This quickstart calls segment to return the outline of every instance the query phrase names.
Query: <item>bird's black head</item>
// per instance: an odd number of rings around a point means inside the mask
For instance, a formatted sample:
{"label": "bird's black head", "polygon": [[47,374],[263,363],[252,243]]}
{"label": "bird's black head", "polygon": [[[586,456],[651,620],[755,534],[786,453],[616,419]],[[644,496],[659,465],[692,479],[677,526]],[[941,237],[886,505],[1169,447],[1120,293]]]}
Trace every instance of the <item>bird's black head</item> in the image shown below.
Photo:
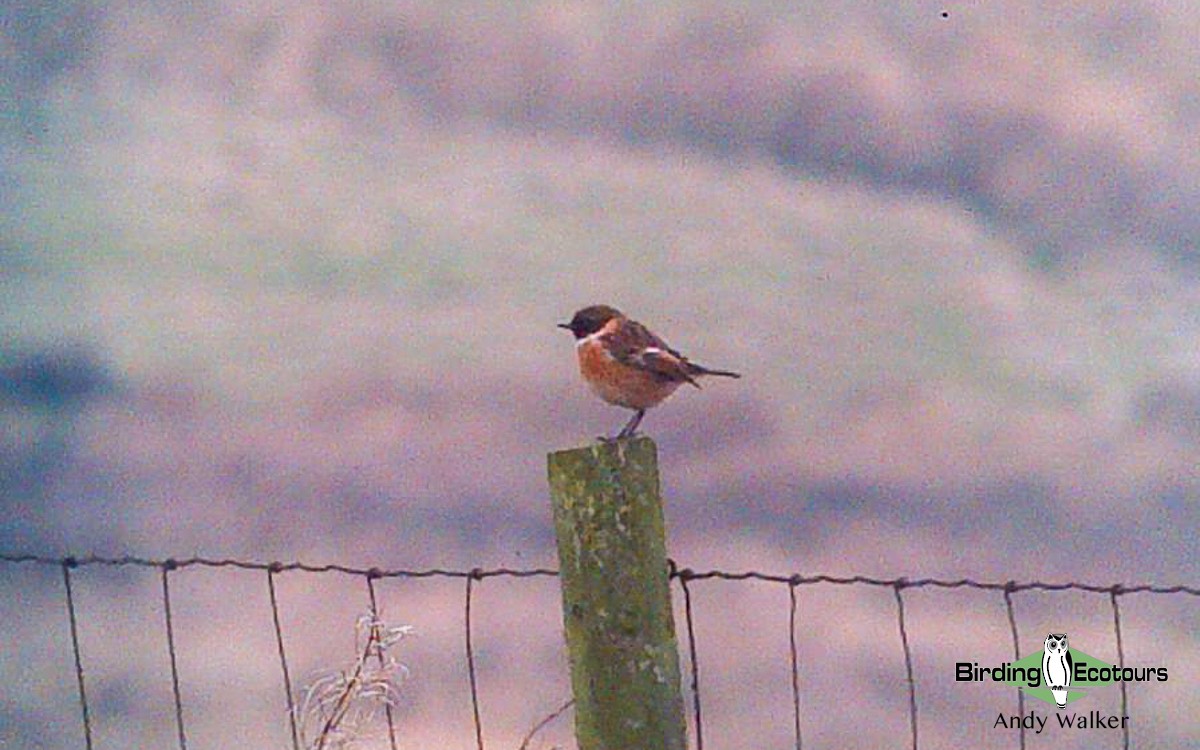
{"label": "bird's black head", "polygon": [[603,328],[609,321],[623,315],[617,309],[605,305],[592,305],[576,312],[569,323],[559,323],[558,327],[566,329],[572,332],[576,339],[580,339],[595,333]]}

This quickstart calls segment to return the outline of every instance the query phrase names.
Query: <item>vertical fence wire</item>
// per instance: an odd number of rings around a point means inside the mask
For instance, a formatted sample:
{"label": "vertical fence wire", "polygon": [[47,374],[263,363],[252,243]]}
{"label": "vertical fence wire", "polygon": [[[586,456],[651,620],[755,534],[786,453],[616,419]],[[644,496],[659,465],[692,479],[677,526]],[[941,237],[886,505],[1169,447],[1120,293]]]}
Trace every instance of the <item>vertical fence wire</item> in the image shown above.
{"label": "vertical fence wire", "polygon": [[170,599],[169,573],[177,567],[173,560],[166,560],[161,569],[161,576],[164,614],[167,643],[170,662],[176,724],[180,750],[187,750],[187,744],[184,724],[182,702],[177,662],[177,656]]}
{"label": "vertical fence wire", "polygon": [[893,587],[897,606],[899,632],[904,656],[908,689],[911,734],[913,750],[918,750],[918,726],[917,705],[913,661],[906,628],[902,590],[907,584],[903,578],[895,582]]}
{"label": "vertical fence wire", "polygon": [[[1118,665],[1123,669],[1125,665],[1125,659],[1118,597],[1122,592],[1121,584],[1116,584],[1110,592],[1110,599],[1113,613]],[[1121,717],[1128,717],[1128,705],[1127,684],[1125,680],[1119,680],[1121,699]],[[1121,721],[1123,740],[1123,750],[1129,750],[1130,744],[1130,732],[1128,726],[1128,721]]]}
{"label": "vertical fence wire", "polygon": [[482,571],[476,567],[466,577],[464,619],[466,655],[477,750],[484,750],[484,745],[474,652],[472,642],[472,621],[471,617],[472,605],[473,581],[482,579]]}
{"label": "vertical fence wire", "polygon": [[788,582],[789,602],[789,635],[791,682],[795,744],[796,750],[802,750],[801,719],[801,706],[799,684],[799,667],[796,629],[797,615],[797,597],[796,588],[798,584],[798,580],[794,578]]}
{"label": "vertical fence wire", "polygon": [[[1014,581],[1009,581],[1005,586],[1003,593],[1009,625],[1011,633],[1014,652],[1014,662],[1021,659],[1018,631],[1012,597],[1015,585]],[[1024,716],[1024,692],[1021,687],[1017,687],[1018,716]],[[1023,723],[1019,723],[1019,744],[1020,750],[1026,750],[1026,735]]]}
{"label": "vertical fence wire", "polygon": [[690,570],[685,570],[679,572],[679,579],[684,599],[684,610],[691,678],[691,689],[693,700],[693,711],[696,730],[697,750],[704,750],[704,738],[698,662],[691,594],[689,586]]}
{"label": "vertical fence wire", "polygon": [[[380,617],[374,582],[380,575],[380,571],[373,567],[365,576],[369,596],[370,610],[373,623],[371,627],[380,622]],[[389,699],[384,705],[390,750],[397,750],[394,714],[392,704]],[[385,658],[381,647],[377,652],[378,662],[381,668],[385,666]]]}
{"label": "vertical fence wire", "polygon": [[293,690],[284,642],[274,577],[281,567],[279,563],[273,563],[267,571],[269,598],[277,647],[285,692],[291,739],[293,750],[300,750],[300,745],[295,704]]}
{"label": "vertical fence wire", "polygon": [[71,570],[76,564],[75,560],[68,558],[62,561],[62,570],[73,655],[78,692],[82,716],[85,744],[87,750],[93,750],[93,743],[89,707],[86,694],[85,683],[81,652],[79,641],[76,610],[71,582]]}

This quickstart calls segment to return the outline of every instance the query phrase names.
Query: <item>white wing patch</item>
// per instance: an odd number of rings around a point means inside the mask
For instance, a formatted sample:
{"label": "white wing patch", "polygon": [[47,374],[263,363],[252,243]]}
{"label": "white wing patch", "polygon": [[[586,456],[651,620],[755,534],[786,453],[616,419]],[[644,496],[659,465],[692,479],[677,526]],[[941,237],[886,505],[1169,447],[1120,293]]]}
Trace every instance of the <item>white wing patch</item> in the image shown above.
{"label": "white wing patch", "polygon": [[635,361],[644,366],[653,367],[653,363],[665,361],[674,362],[675,358],[666,352],[662,348],[655,346],[647,346],[636,353],[634,357]]}

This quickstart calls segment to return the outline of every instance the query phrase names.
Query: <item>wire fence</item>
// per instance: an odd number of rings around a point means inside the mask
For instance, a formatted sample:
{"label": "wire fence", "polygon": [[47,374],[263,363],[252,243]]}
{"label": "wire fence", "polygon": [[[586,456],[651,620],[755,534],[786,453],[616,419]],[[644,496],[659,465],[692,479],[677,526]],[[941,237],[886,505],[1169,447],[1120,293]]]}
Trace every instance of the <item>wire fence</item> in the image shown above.
{"label": "wire fence", "polygon": [[[286,697],[292,750],[303,750],[297,723],[293,686],[275,581],[280,574],[298,572],[314,574],[337,573],[362,578],[366,583],[372,617],[378,616],[375,582],[384,579],[456,579],[463,582],[463,641],[477,750],[486,750],[473,642],[472,606],[476,584],[491,578],[557,577],[556,570],[541,568],[519,569],[503,568],[459,570],[435,568],[418,570],[351,567],[337,564],[319,565],[196,557],[160,560],[135,557],[64,557],[0,554],[0,564],[53,566],[61,569],[81,721],[86,750],[93,750],[92,716],[87,691],[75,595],[72,586],[73,571],[85,567],[137,567],[158,570],[161,581],[161,601],[170,670],[176,735],[179,750],[187,750],[188,743],[171,604],[171,574],[189,568],[233,568],[265,574],[283,691]],[[795,748],[803,748],[799,650],[796,638],[799,619],[797,588],[819,585],[875,587],[890,590],[894,594],[899,645],[903,655],[907,693],[909,733],[913,750],[920,748],[918,696],[906,619],[904,592],[916,589],[968,589],[1002,594],[1012,639],[1014,660],[1020,660],[1019,637],[1013,603],[1014,594],[1029,591],[1058,592],[1071,591],[1107,595],[1111,609],[1119,665],[1124,663],[1120,600],[1126,596],[1144,594],[1200,597],[1200,588],[1183,585],[1061,583],[1004,581],[992,582],[969,579],[847,577],[827,575],[782,575],[753,571],[693,570],[670,563],[669,575],[680,587],[683,598],[684,628],[690,674],[691,709],[697,750],[705,750],[701,673],[696,638],[692,587],[696,582],[710,580],[767,582],[787,587],[789,607],[790,684]],[[385,708],[390,748],[397,750],[395,722],[390,705]],[[1128,698],[1123,680],[1120,684],[1122,714],[1127,716]],[[1121,722],[1123,748],[1130,746],[1128,722]],[[1024,693],[1018,689],[1018,712],[1024,714]],[[1021,749],[1027,745],[1024,726],[1019,732]],[[547,719],[560,715],[568,706],[564,706]]]}

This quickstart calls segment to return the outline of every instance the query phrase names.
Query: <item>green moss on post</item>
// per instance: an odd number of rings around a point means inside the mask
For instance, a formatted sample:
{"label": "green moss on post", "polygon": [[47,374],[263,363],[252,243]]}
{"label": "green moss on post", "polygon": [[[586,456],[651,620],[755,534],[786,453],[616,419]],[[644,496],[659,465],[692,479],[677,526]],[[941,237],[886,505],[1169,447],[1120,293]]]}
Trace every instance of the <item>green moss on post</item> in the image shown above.
{"label": "green moss on post", "polygon": [[686,750],[686,727],[680,683],[680,671],[671,604],[663,517],[658,478],[656,445],[648,437],[635,438],[552,453],[548,458],[549,479],[559,554],[565,630],[575,702],[577,742],[580,750]]}

